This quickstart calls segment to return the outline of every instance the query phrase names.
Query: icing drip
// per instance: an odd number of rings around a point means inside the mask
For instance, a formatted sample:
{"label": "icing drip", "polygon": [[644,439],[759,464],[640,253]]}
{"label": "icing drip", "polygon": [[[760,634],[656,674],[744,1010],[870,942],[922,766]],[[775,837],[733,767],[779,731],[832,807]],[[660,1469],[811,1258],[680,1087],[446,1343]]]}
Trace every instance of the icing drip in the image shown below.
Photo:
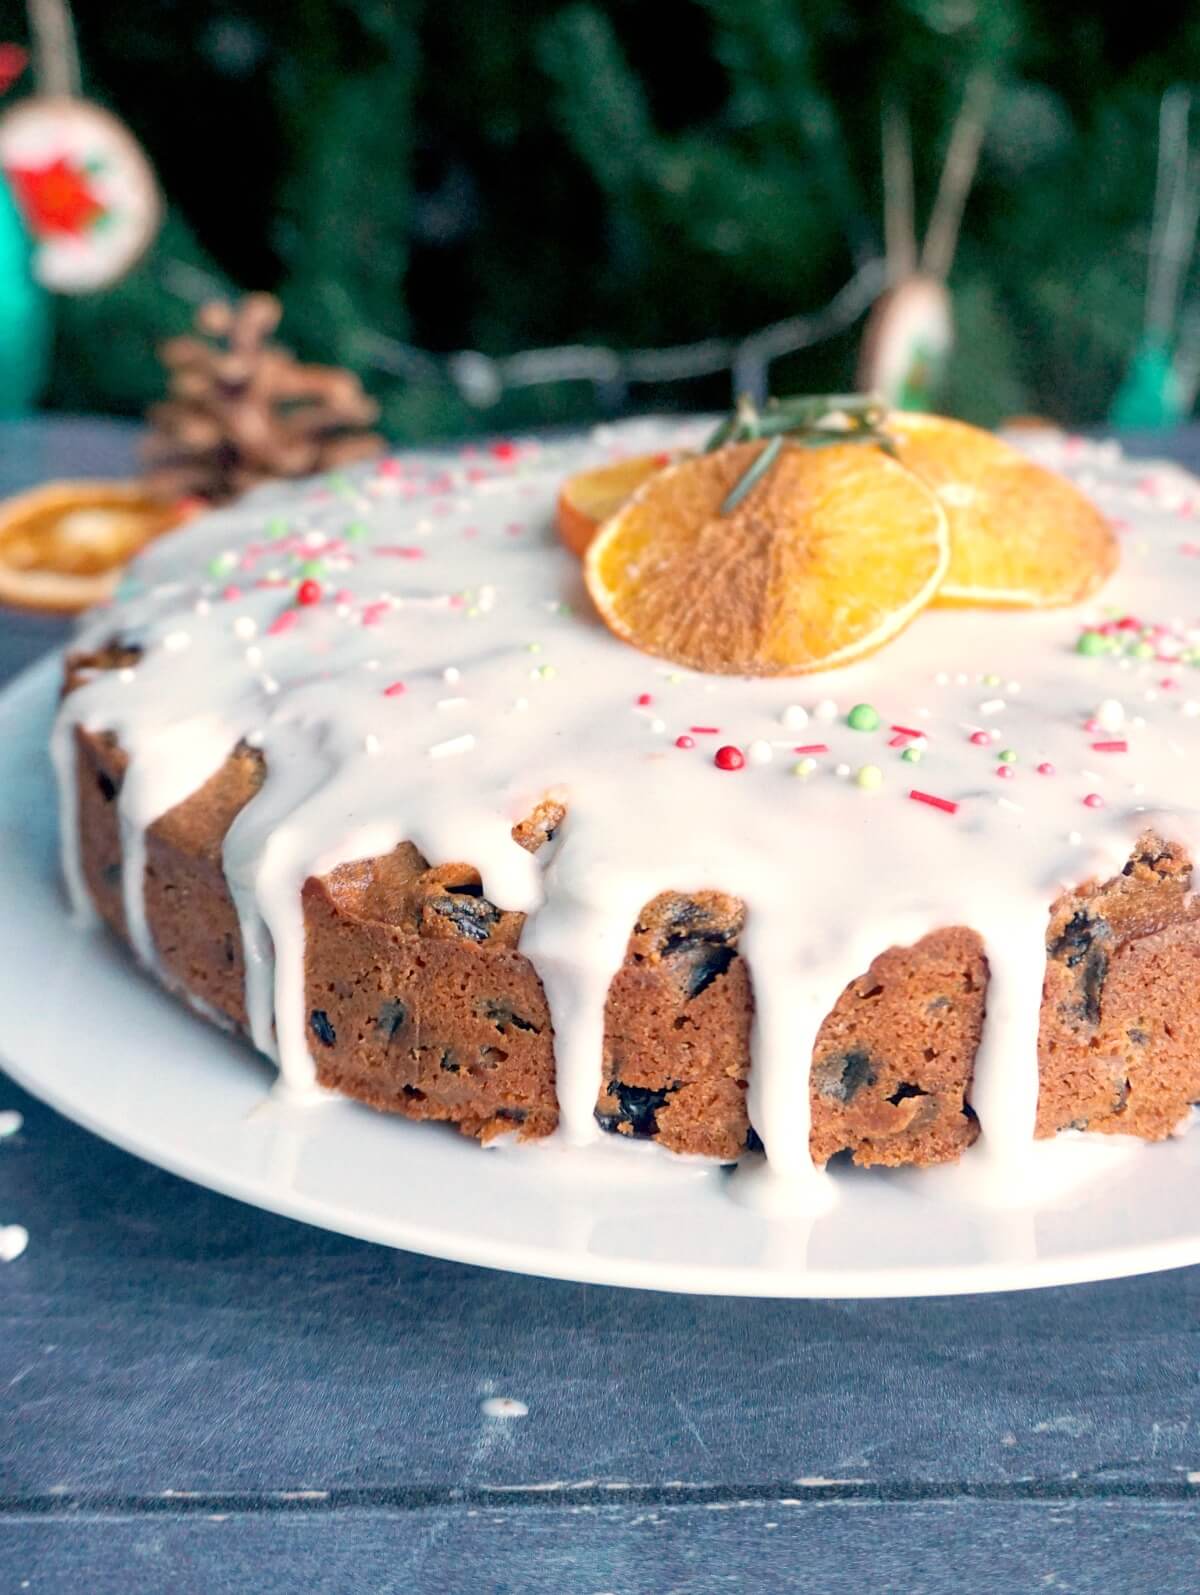
{"label": "icing drip", "polygon": [[[129,593],[86,622],[79,646],[96,649],[115,637],[142,650],[136,668],[99,673],[63,701],[52,745],[62,801],[62,866],[74,906],[86,908],[74,806],[76,725],[115,733],[130,760],[118,798],[125,912],[138,957],[157,967],[143,894],[146,829],[202,785],[241,742],[261,749],[266,776],[225,837],[223,863],[241,928],[251,1037],[294,1093],[313,1090],[305,999],[303,884],[309,877],[409,842],[432,864],[473,864],[492,904],[527,915],[520,945],[543,981],[553,1027],[562,1143],[579,1146],[596,1138],[606,997],[640,910],[662,891],[734,893],[747,908],[741,944],[756,996],[748,1113],[795,1205],[817,1211],[830,1189],[808,1157],[810,1060],[822,1020],[876,954],[942,927],[966,925],[982,935],[991,975],[971,1097],[982,1137],[961,1163],[975,1190],[1018,1200],[1031,1164],[1038,1084],[1036,1051],[1048,908],[1058,890],[1119,869],[1139,833],[1152,826],[1196,851],[1200,826],[1181,804],[1200,757],[1200,702],[1189,698],[1188,673],[1200,655],[1198,549],[1180,530],[1200,500],[1182,473],[1126,465],[1111,448],[1034,438],[1029,448],[1075,473],[1109,513],[1138,526],[1101,602],[1072,611],[996,615],[930,610],[875,659],[804,680],[729,680],[682,672],[616,642],[591,614],[575,561],[557,546],[550,520],[561,477],[613,453],[688,446],[705,428],[644,423],[563,446],[522,445],[494,457],[407,456],[297,488],[269,488],[160,542],[136,564]],[[553,792],[567,807],[559,835],[532,855],[513,841],[512,828]],[[316,601],[296,606],[299,580],[316,584]]]}

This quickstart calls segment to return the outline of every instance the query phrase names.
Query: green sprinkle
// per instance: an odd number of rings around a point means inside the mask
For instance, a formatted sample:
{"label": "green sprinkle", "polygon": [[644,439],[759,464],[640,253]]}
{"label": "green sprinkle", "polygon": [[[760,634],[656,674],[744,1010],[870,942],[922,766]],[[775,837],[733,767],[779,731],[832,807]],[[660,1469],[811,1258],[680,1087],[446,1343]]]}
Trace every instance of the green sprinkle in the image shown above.
{"label": "green sprinkle", "polygon": [[1001,684],[1001,677],[993,673],[985,675],[981,678],[983,684],[989,687],[995,687]]}
{"label": "green sprinkle", "polygon": [[305,561],[300,565],[300,574],[302,578],[320,578],[324,573],[324,566],[322,561],[314,559]]}
{"label": "green sprinkle", "polygon": [[356,541],[364,539],[369,535],[368,527],[361,521],[351,522],[345,529],[344,536],[349,540]]}
{"label": "green sprinkle", "polygon": [[806,779],[816,770],[817,766],[815,759],[807,757],[800,760],[791,767],[791,774],[802,779]]}
{"label": "green sprinkle", "polygon": [[867,732],[877,730],[881,723],[879,713],[869,704],[861,703],[854,706],[847,715],[846,723],[852,729]]}
{"label": "green sprinkle", "polygon": [[536,673],[539,678],[543,680],[550,680],[555,678],[557,673],[555,667],[549,664],[539,666]]}
{"label": "green sprinkle", "polygon": [[904,762],[914,764],[920,762],[922,754],[920,749],[909,745],[902,753],[901,757]]}
{"label": "green sprinkle", "polygon": [[1155,653],[1154,647],[1150,644],[1145,642],[1138,642],[1130,651],[1132,657],[1141,660],[1153,658]]}
{"label": "green sprinkle", "polygon": [[212,559],[208,567],[209,574],[215,577],[221,577],[236,565],[236,555],[231,552],[227,551]]}
{"label": "green sprinkle", "polygon": [[527,646],[527,651],[534,654],[539,654],[542,650],[542,643],[534,641],[529,643]]}
{"label": "green sprinkle", "polygon": [[1103,634],[1092,631],[1086,631],[1079,637],[1075,650],[1081,655],[1090,657],[1099,655],[1108,651],[1110,646],[1108,639]]}
{"label": "green sprinkle", "polygon": [[876,765],[869,764],[863,766],[857,771],[855,779],[858,786],[865,790],[874,790],[880,788],[883,782],[883,771]]}
{"label": "green sprinkle", "polygon": [[289,525],[286,517],[279,515],[275,515],[268,520],[266,529],[268,537],[276,539],[286,536],[289,529]]}
{"label": "green sprinkle", "polygon": [[1004,764],[1014,764],[1017,760],[1017,755],[1015,751],[1011,749],[1004,749],[997,754],[998,760]]}

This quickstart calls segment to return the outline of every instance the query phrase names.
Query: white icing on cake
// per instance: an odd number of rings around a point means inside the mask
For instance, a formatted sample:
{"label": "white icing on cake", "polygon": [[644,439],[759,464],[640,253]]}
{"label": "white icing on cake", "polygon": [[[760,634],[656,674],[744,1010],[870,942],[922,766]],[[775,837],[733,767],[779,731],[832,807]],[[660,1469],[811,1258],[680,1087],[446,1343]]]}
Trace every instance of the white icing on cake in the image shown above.
{"label": "white icing on cake", "polygon": [[[1115,447],[1041,434],[1021,442],[1043,462],[1066,471],[1117,521],[1124,550],[1117,576],[1088,604],[1054,612],[930,610],[871,660],[815,677],[750,681],[688,673],[617,642],[593,615],[576,560],[557,544],[552,509],[564,475],[620,454],[696,444],[703,424],[636,423],[563,445],[517,444],[453,455],[402,455],[329,479],[262,490],[230,509],[205,516],[146,552],[115,602],[86,619],[79,646],[100,648],[115,636],[144,650],[136,668],[99,673],[64,700],[53,744],[62,795],[63,870],[76,909],[86,912],[74,802],[73,727],[114,731],[130,759],[119,797],[126,915],[136,955],[157,970],[141,889],[146,827],[212,776],[241,739],[264,750],[268,777],[227,834],[223,858],[242,926],[252,1036],[293,1090],[313,1086],[304,1003],[302,881],[343,861],[380,855],[406,839],[431,861],[474,864],[492,903],[528,915],[520,945],[540,974],[553,1020],[562,1141],[581,1145],[595,1138],[605,997],[639,909],[661,891],[716,889],[740,896],[748,912],[741,944],[755,987],[749,1114],[792,1205],[820,1207],[828,1187],[809,1159],[809,1065],[817,1029],[843,989],[879,952],[945,926],[968,925],[982,935],[990,970],[984,1031],[970,1096],[982,1134],[961,1165],[979,1190],[1018,1191],[1030,1168],[1038,1085],[1036,1047],[1048,906],[1060,889],[1117,872],[1149,825],[1197,852],[1200,745],[1200,487],[1178,470],[1124,463]],[[512,840],[511,828],[551,792],[569,807],[558,837],[533,856]],[[845,716],[860,701],[880,711],[877,730],[852,730]],[[1079,653],[1081,632],[1105,627],[1109,652]],[[747,754],[742,769],[718,769],[713,754],[727,744]],[[319,582],[319,600],[298,604],[298,580]],[[883,772],[874,788],[855,778],[866,764]]]}

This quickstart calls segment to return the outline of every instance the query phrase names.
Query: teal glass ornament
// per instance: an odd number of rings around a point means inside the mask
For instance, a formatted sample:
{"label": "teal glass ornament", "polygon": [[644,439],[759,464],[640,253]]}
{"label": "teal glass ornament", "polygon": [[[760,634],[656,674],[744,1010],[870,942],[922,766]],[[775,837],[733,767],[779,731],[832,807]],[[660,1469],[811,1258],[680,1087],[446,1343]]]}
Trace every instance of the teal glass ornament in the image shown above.
{"label": "teal glass ornament", "polygon": [[5,177],[0,170],[0,416],[27,413],[33,406],[46,379],[49,349],[49,299],[32,274],[32,247]]}

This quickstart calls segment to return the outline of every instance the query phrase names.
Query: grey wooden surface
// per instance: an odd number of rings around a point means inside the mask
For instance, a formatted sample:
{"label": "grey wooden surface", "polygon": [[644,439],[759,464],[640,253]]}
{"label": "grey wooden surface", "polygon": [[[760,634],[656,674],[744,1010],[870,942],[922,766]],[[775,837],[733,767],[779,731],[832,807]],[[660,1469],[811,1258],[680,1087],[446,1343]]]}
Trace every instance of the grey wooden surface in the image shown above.
{"label": "grey wooden surface", "polygon": [[[0,1269],[0,1591],[164,1592],[528,1592],[532,1595],[704,1595],[710,1591],[1080,1592],[1194,1592],[1200,1582],[1200,1269],[1062,1290],[913,1302],[787,1303],[677,1297],[519,1278],[394,1252],[285,1221],[195,1187],[112,1148],[34,1102],[0,1073],[0,1106],[24,1113],[23,1131],[0,1144],[0,1220],[29,1228],[28,1251]],[[37,424],[21,433],[0,426],[0,490],[37,477],[124,466],[125,434]],[[0,614],[0,679],[59,639],[62,626]],[[525,1404],[525,1417],[488,1417],[480,1403],[499,1394]],[[1184,435],[1175,451],[1196,459],[1200,448]]]}

